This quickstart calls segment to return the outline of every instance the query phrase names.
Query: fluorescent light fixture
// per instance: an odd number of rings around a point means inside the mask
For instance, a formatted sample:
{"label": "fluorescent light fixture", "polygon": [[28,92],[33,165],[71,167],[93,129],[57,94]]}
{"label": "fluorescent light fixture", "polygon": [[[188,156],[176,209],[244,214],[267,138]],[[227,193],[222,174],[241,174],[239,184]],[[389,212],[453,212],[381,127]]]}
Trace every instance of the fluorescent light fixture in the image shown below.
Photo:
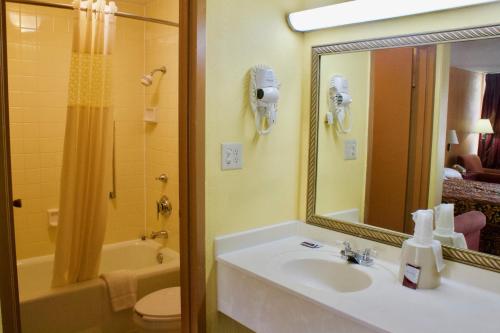
{"label": "fluorescent light fixture", "polygon": [[346,2],[292,13],[288,14],[288,20],[289,24],[293,30],[301,32],[336,27],[358,23],[368,22],[420,14],[470,6],[489,3],[499,1],[497,0],[354,0]]}

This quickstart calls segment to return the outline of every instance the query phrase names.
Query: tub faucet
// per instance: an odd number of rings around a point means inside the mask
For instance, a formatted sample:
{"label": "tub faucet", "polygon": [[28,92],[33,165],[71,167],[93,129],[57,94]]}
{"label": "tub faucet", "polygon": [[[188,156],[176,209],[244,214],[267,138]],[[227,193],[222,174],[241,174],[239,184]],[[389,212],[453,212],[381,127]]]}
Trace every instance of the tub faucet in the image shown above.
{"label": "tub faucet", "polygon": [[168,239],[168,231],[163,230],[156,232],[154,231],[152,232],[150,238],[153,239],[159,238]]}
{"label": "tub faucet", "polygon": [[374,251],[368,248],[361,250],[353,250],[349,242],[345,241],[340,243],[344,246],[344,249],[340,251],[341,257],[349,263],[358,264],[364,266],[369,266],[373,265],[374,261],[373,259]]}

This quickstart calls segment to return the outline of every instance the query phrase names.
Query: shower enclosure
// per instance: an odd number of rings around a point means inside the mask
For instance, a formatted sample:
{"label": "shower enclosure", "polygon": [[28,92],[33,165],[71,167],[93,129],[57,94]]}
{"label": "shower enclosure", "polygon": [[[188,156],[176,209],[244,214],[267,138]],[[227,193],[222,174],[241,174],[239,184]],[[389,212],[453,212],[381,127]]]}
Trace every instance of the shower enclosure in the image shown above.
{"label": "shower enclosure", "polygon": [[[106,249],[120,248],[122,252],[133,251],[137,266],[159,265],[153,258],[159,250],[168,258],[164,266],[153,270],[158,278],[143,281],[141,294],[179,283],[179,218],[178,81],[179,61],[178,0],[117,0],[116,37],[113,55],[111,103],[113,107],[114,131],[114,163],[109,162],[110,176],[107,182],[111,196],[107,201],[108,209],[104,242]],[[24,326],[42,331],[39,325],[59,325],[46,309],[47,304],[66,304],[64,300],[51,298],[58,294],[45,285],[38,285],[36,269],[50,270],[51,257],[54,253],[60,197],[61,171],[69,86],[73,17],[71,1],[65,0],[43,2],[20,0],[7,1],[6,9],[9,109],[13,196],[22,199],[22,206],[14,210],[14,219],[21,299],[21,316]],[[81,318],[74,331],[97,328],[118,318]],[[170,216],[157,213],[157,201],[165,195],[173,207]],[[168,239],[138,241],[142,237],[161,230],[168,231]],[[74,297],[91,302],[92,293],[79,295],[75,289]],[[123,265],[116,268],[135,269],[122,259]],[[115,253],[112,261],[119,261],[119,251]],[[46,318],[40,318],[40,313],[44,313]],[[50,298],[50,303],[41,302]]]}

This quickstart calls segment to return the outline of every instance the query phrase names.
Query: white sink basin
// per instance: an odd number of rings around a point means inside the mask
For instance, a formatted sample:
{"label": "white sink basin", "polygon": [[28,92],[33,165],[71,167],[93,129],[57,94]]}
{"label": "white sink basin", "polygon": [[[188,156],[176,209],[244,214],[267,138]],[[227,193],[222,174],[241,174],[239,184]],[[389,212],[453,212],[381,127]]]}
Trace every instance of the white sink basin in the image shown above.
{"label": "white sink basin", "polygon": [[[397,259],[400,249],[378,245],[382,254],[391,260],[378,259],[369,267],[346,263],[341,257],[339,248],[332,246],[343,235],[300,222],[289,222],[281,225],[257,229],[250,232],[221,237],[216,241],[217,265],[217,302],[218,310],[256,332],[317,333],[345,332],[372,333],[376,332],[409,333],[435,332],[444,333],[470,332],[499,333],[500,291],[488,282],[488,289],[483,289],[477,285],[468,286],[443,276],[441,287],[434,290],[413,290],[402,286],[398,278],[399,264]],[[469,279],[469,271],[449,267],[449,275],[457,274],[461,279]],[[306,248],[300,245],[303,241],[314,242],[323,241],[320,248]],[[355,248],[368,247],[374,244],[356,239]],[[497,274],[489,272],[484,278],[497,281]]]}
{"label": "white sink basin", "polygon": [[289,279],[311,288],[328,291],[333,291],[345,293],[360,291],[369,287],[372,283],[372,278],[366,273],[357,269],[352,264],[343,263],[317,258],[304,258],[284,262],[279,268]]}

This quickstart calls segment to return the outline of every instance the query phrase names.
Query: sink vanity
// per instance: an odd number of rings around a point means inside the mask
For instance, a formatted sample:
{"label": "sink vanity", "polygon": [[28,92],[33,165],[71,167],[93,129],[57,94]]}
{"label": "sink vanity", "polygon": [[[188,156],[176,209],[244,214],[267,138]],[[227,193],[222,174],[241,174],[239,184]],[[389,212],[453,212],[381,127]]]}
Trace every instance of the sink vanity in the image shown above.
{"label": "sink vanity", "polygon": [[[481,109],[482,92],[496,93],[489,81],[500,74],[500,25],[316,46],[311,49],[311,85],[307,209],[305,222],[289,222],[216,239],[218,294],[218,310],[257,332],[288,333],[316,332],[487,333],[500,332],[500,185],[479,181],[466,172],[456,175],[461,154],[478,154],[479,132],[471,127],[489,110]],[[404,288],[398,278],[402,244],[415,232],[410,213],[420,209],[431,209],[442,203],[454,203],[455,212],[449,215],[446,238],[438,225],[431,235],[441,242],[446,265],[439,288],[430,290]],[[372,261],[369,251],[354,251],[340,242],[349,241],[353,249],[374,249],[380,254]],[[460,140],[447,140],[449,131],[458,133]]]}
{"label": "sink vanity", "polygon": [[[466,266],[448,262],[448,274],[457,278],[444,277],[441,286],[434,290],[414,290],[403,287],[397,279],[399,265],[398,256],[400,249],[360,239],[300,222],[293,221],[237,234],[216,238],[218,281],[218,310],[257,332],[302,332],[400,332],[408,333],[437,332],[441,333],[452,332],[498,332],[498,322],[497,317],[500,312],[500,290],[494,290],[495,286],[479,285],[474,287],[460,270],[468,271]],[[337,242],[348,240],[358,248],[367,247],[375,248],[379,254],[371,266],[349,264],[340,256],[341,248]],[[305,241],[320,245],[320,248],[309,248],[300,244]]]}

